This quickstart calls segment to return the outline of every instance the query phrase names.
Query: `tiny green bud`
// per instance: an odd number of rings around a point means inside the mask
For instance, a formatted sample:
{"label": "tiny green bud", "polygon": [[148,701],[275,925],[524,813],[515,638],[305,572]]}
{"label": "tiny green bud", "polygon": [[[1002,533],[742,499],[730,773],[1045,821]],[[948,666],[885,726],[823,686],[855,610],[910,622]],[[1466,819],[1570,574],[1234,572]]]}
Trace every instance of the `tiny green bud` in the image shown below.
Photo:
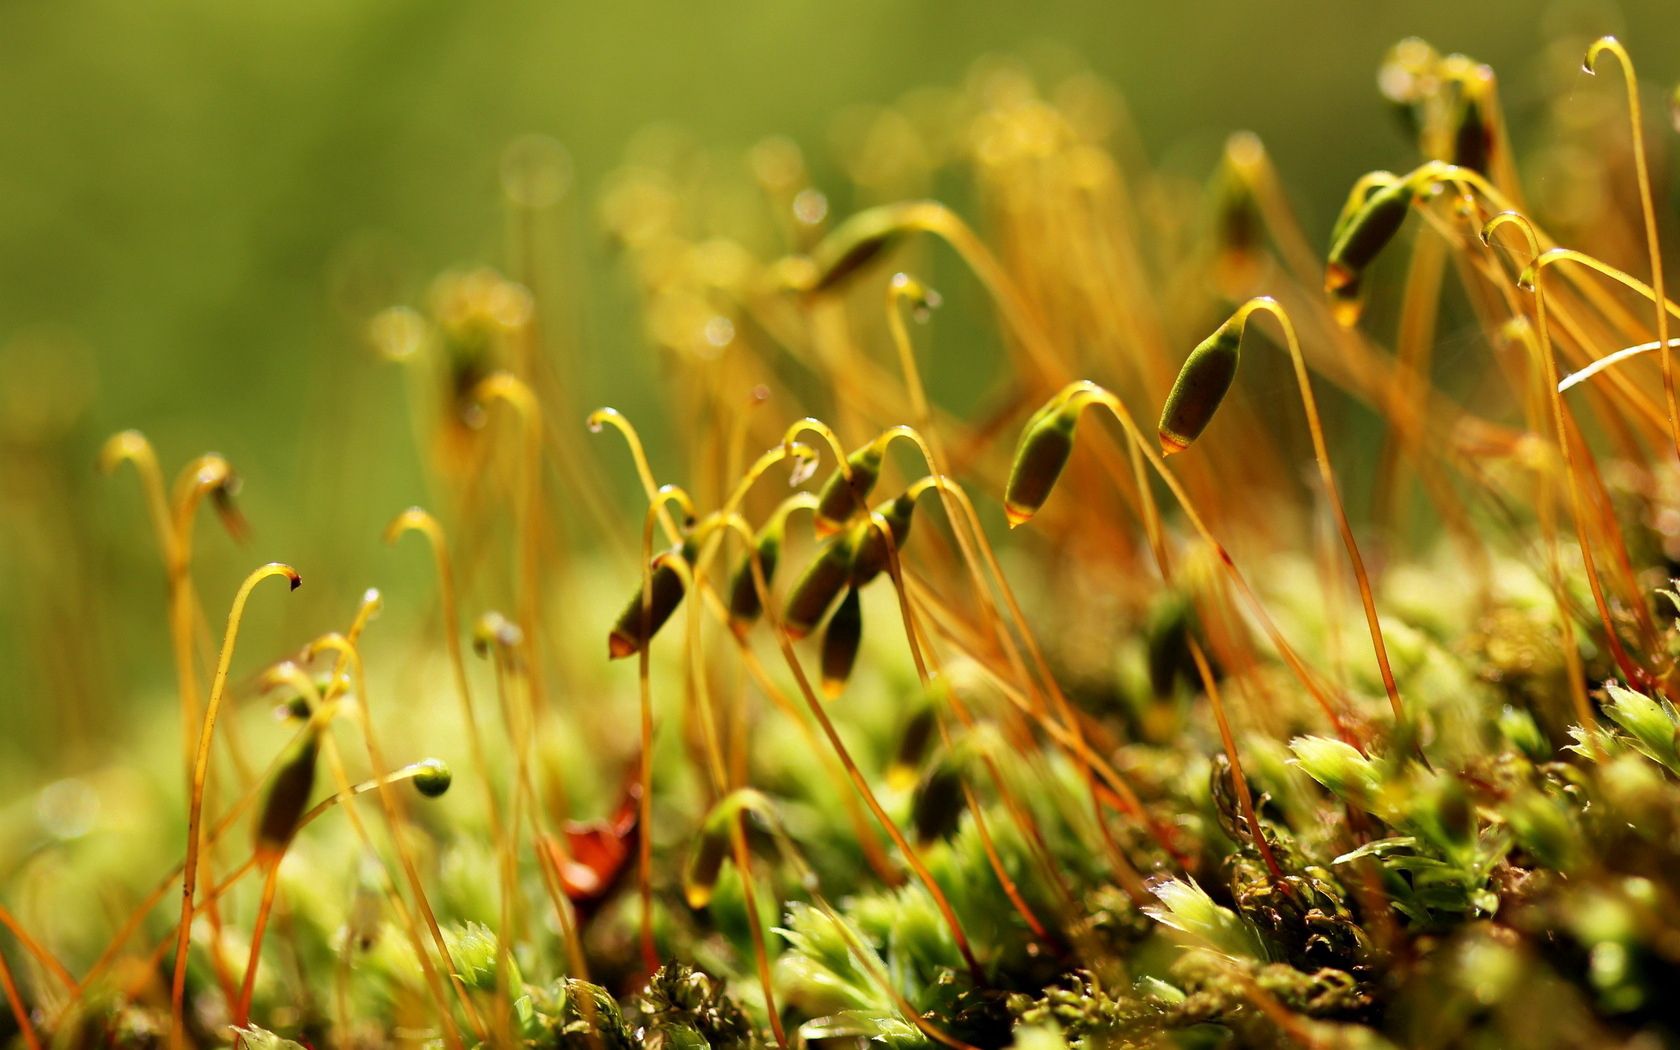
{"label": "tiny green bud", "polygon": [[1573,867],[1580,843],[1576,828],[1564,810],[1556,801],[1537,791],[1524,791],[1501,806],[1501,815],[1513,833],[1518,844],[1544,866],[1566,871]]}
{"label": "tiny green bud", "polygon": [[1535,720],[1528,711],[1506,705],[1498,717],[1498,725],[1502,734],[1515,748],[1532,761],[1544,761],[1550,757],[1551,748]]}
{"label": "tiny green bud", "polygon": [[1437,837],[1441,847],[1458,854],[1474,842],[1477,830],[1477,819],[1474,807],[1464,786],[1455,776],[1441,776],[1427,794],[1427,827]]}
{"label": "tiny green bud", "polygon": [[1673,708],[1610,681],[1605,685],[1611,701],[1604,706],[1604,713],[1633,738],[1633,745],[1641,754],[1680,775],[1680,747],[1677,743],[1677,721]]}
{"label": "tiny green bud", "polygon": [[1297,766],[1309,776],[1343,800],[1364,807],[1376,797],[1381,785],[1380,775],[1374,763],[1352,746],[1340,740],[1316,736],[1302,736],[1292,740],[1289,745]]}
{"label": "tiny green bud", "polygon": [[428,798],[440,797],[448,791],[452,783],[452,771],[446,763],[436,758],[428,758],[418,764],[418,770],[413,778],[414,787],[422,795]]}
{"label": "tiny green bud", "polygon": [[1240,344],[1244,326],[1243,314],[1239,312],[1224,323],[1192,351],[1185,361],[1163,406],[1157,433],[1163,454],[1171,456],[1184,449],[1199,436],[1211,420],[1233,382],[1239,362]]}
{"label": "tiny green bud", "polygon": [[1018,444],[1006,487],[1004,500],[1007,522],[1012,529],[1032,518],[1043,505],[1067,464],[1073,449],[1076,428],[1082,408],[1077,399],[1059,395],[1036,412],[1028,421]]}
{"label": "tiny green bud", "polygon": [[849,590],[828,622],[824,635],[821,653],[822,690],[831,701],[840,695],[853,670],[860,645],[863,625],[859,592],[855,587]]}
{"label": "tiny green bud", "polygon": [[1145,905],[1142,910],[1164,926],[1191,935],[1193,943],[1210,945],[1232,957],[1265,959],[1265,952],[1255,931],[1233,911],[1217,903],[1191,879],[1164,878],[1152,881],[1148,887],[1159,903]]}

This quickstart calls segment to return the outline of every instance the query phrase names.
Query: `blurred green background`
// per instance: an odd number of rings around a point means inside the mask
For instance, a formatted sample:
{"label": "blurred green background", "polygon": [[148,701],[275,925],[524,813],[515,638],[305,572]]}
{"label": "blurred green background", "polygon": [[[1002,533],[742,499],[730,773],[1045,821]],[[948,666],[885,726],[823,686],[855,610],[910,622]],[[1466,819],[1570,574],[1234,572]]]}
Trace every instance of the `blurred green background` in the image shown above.
{"label": "blurred green background", "polygon": [[[146,430],[168,469],[206,448],[225,452],[242,471],[256,538],[242,551],[204,525],[202,589],[213,623],[245,567],[281,556],[304,569],[310,602],[277,614],[340,623],[366,583],[421,579],[419,557],[386,554],[377,533],[393,512],[424,497],[404,415],[402,382],[356,338],[365,296],[353,274],[386,274],[393,299],[414,301],[435,272],[456,263],[504,262],[505,220],[497,169],[505,144],[527,131],[551,135],[569,151],[574,182],[554,231],[584,261],[573,296],[588,366],[572,378],[577,406],[633,402],[653,371],[627,285],[605,252],[593,209],[602,183],[641,128],[661,121],[725,151],[782,133],[804,144],[819,181],[841,189],[829,142],[834,117],[849,105],[888,102],[917,87],[954,85],[983,54],[1045,55],[1086,65],[1121,88],[1150,156],[1192,172],[1208,171],[1226,132],[1249,127],[1266,141],[1311,235],[1321,241],[1348,184],[1363,170],[1408,163],[1412,152],[1375,92],[1376,63],[1395,40],[1413,34],[1495,65],[1515,135],[1576,62],[1544,47],[1565,28],[1624,34],[1651,84],[1680,77],[1680,6],[1671,0],[1597,4],[1204,0],[1177,4],[1122,4],[1092,0],[944,3],[868,0],[822,5],[781,0],[460,3],[453,0],[299,0],[281,5],[0,0],[0,399],[10,416],[0,523],[0,766],[73,708],[95,724],[147,689],[168,690],[161,579],[132,478],[104,481],[91,468],[100,439],[123,426]],[[82,657],[55,654],[51,638],[74,631]],[[78,589],[56,586],[66,563],[80,572]]]}

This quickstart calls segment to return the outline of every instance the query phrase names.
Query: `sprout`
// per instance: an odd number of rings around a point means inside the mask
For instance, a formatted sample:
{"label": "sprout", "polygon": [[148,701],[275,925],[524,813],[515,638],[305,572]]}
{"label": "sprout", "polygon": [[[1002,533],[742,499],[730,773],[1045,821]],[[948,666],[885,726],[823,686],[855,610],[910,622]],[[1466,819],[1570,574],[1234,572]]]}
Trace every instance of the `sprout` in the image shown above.
{"label": "sprout", "polygon": [[1209,948],[1239,958],[1266,959],[1266,952],[1256,932],[1233,911],[1218,904],[1191,879],[1165,878],[1152,883],[1149,888],[1159,903],[1145,905],[1143,911],[1162,925],[1189,935],[1193,946]]}
{"label": "sprout", "polygon": [[1351,745],[1339,740],[1317,736],[1302,736],[1292,740],[1289,745],[1296,764],[1303,772],[1345,801],[1367,809],[1381,787],[1381,776],[1375,764]]}

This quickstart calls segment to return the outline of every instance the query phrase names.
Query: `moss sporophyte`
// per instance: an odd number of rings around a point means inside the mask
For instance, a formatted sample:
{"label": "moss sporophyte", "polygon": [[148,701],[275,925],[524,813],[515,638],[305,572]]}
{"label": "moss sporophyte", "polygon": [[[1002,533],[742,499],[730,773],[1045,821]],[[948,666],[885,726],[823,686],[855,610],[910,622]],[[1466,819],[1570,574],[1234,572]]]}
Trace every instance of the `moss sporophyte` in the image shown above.
{"label": "moss sporophyte", "polygon": [[[599,216],[642,316],[635,398],[576,419],[597,374],[567,331],[581,304],[550,212],[572,185],[557,144],[521,140],[506,172],[510,264],[448,271],[412,303],[382,304],[366,324],[380,383],[402,384],[427,502],[389,518],[380,592],[325,572],[281,614],[269,578],[301,582],[291,565],[267,562],[236,585],[196,549],[205,505],[235,542],[267,547],[278,485],[206,452],[168,479],[148,438],[127,430],[106,441],[98,464],[138,476],[150,559],[157,559],[172,685],[138,688],[109,754],[93,735],[0,829],[18,862],[0,874],[0,1044],[716,1048],[872,1043],[963,1050],[1181,1046],[1656,1046],[1680,1042],[1673,997],[1680,900],[1680,448],[1656,171],[1630,53],[1608,37],[1586,50],[1587,71],[1621,71],[1625,95],[1580,82],[1513,133],[1487,65],[1407,39],[1381,62],[1379,86],[1412,141],[1332,199],[1300,199],[1257,135],[1232,133],[1202,182],[1142,157],[1110,88],[1083,71],[1037,82],[1023,63],[987,61],[958,90],[920,92],[848,118],[834,181],[790,139],[767,140],[743,159],[653,136],[600,189]],[[93,625],[50,632],[43,675],[96,658]],[[387,517],[341,477],[329,529]]]}

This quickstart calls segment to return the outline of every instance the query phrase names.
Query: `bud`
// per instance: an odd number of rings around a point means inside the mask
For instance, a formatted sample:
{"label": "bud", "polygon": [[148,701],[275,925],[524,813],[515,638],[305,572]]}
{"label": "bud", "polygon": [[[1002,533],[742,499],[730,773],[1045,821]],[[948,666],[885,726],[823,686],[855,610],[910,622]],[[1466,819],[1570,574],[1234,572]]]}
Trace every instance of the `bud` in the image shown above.
{"label": "bud", "polygon": [[644,622],[643,589],[638,586],[616,621],[609,635],[609,657],[614,660],[627,657],[637,652],[655,636],[679,606],[685,594],[686,586],[682,572],[672,564],[671,559],[679,557],[691,565],[695,553],[689,543],[657,556],[652,564],[648,586],[651,598]]}
{"label": "bud", "polygon": [[1507,705],[1503,709],[1498,719],[1498,725],[1501,733],[1510,744],[1532,761],[1541,762],[1550,758],[1552,749],[1532,715],[1528,711]]}
{"label": "bud", "polygon": [[1011,528],[1021,525],[1032,518],[1044,504],[1071,456],[1077,423],[1083,406],[1078,399],[1070,397],[1064,392],[1038,410],[1027,422],[1018,445],[1006,486],[1004,501],[1007,520]]}
{"label": "bud", "polygon": [[1163,407],[1157,431],[1163,454],[1172,455],[1184,449],[1199,436],[1211,420],[1233,382],[1239,362],[1239,349],[1245,322],[1244,313],[1240,312],[1227,321],[1192,351],[1185,361]]}
{"label": "bud", "polygon": [[1305,773],[1344,801],[1367,808],[1380,790],[1381,778],[1373,762],[1350,745],[1340,740],[1316,736],[1302,736],[1292,740],[1289,745],[1296,765]]}
{"label": "bud", "polygon": [[1156,921],[1169,928],[1189,935],[1196,946],[1210,946],[1227,955],[1238,958],[1265,959],[1266,953],[1257,934],[1237,913],[1217,903],[1191,879],[1164,878],[1152,881],[1148,887],[1159,903],[1145,905],[1142,910]]}
{"label": "bud", "polygon": [[294,746],[275,774],[257,825],[256,838],[256,852],[260,855],[276,859],[284,852],[296,832],[313,789],[319,746],[319,730],[312,726]]}
{"label": "bud", "polygon": [[1676,716],[1672,706],[1660,703],[1642,694],[1610,682],[1605,685],[1611,700],[1603,708],[1605,714],[1632,737],[1632,746],[1648,758],[1680,775],[1680,748],[1677,744]]}
{"label": "bud", "polygon": [[821,654],[822,687],[825,695],[832,700],[840,695],[853,670],[861,642],[862,620],[859,591],[854,587],[849,590],[828,622],[824,635]]}

